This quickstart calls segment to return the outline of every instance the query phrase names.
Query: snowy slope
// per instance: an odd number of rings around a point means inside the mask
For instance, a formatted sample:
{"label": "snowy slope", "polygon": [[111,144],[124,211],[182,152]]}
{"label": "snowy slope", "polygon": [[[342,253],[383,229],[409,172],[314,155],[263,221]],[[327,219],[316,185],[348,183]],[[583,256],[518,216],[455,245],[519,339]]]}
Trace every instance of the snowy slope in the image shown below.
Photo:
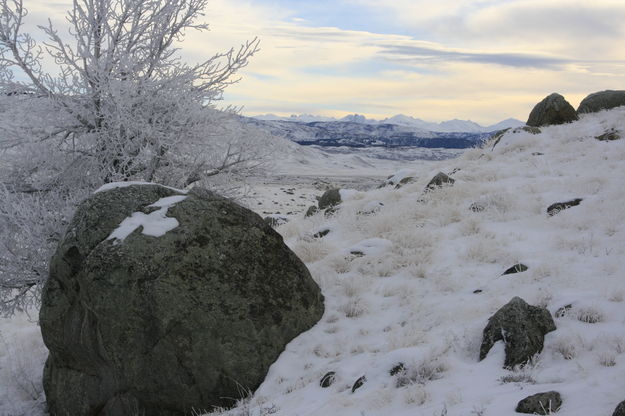
{"label": "snowy slope", "polygon": [[[553,390],[561,392],[564,402],[560,414],[570,416],[608,416],[625,396],[625,193],[622,176],[625,171],[625,140],[601,142],[593,138],[613,128],[625,135],[625,107],[614,111],[584,116],[581,121],[568,125],[547,127],[539,134],[508,132],[496,147],[471,150],[459,158],[420,168],[415,164],[418,180],[397,190],[389,187],[365,192],[344,192],[346,199],[334,217],[315,216],[292,221],[278,228],[289,245],[305,261],[326,297],[326,312],[319,324],[290,343],[254,396],[226,415],[349,416],[514,415],[517,402],[531,394]],[[483,362],[477,361],[482,331],[491,315],[516,295],[532,304],[546,307],[553,314],[563,306],[572,305],[564,317],[555,318],[557,330],[546,335],[544,351],[529,366],[513,371],[503,370],[503,345],[497,344]],[[423,195],[425,184],[439,171],[454,172],[455,185]],[[549,204],[583,197],[582,204],[550,217],[545,213]],[[529,271],[502,277],[503,271],[519,261],[529,266]],[[410,371],[410,380],[401,379],[388,373],[401,362]],[[321,378],[330,371],[336,372],[336,382],[328,388],[319,387]],[[486,209],[474,213],[468,206],[477,201]],[[366,382],[353,393],[353,384],[364,375]],[[331,230],[325,238],[312,237],[320,229]],[[349,254],[357,249],[363,256]]]}
{"label": "snowy slope", "polygon": [[[339,416],[501,416],[514,415],[517,402],[531,393],[559,390],[564,400],[561,416],[609,416],[625,395],[625,193],[622,180],[625,169],[625,140],[600,142],[593,138],[613,128],[625,135],[625,107],[613,111],[583,116],[578,123],[544,128],[541,134],[507,132],[495,148],[471,149],[459,158],[440,162],[414,163],[416,181],[397,189],[389,187],[367,191],[342,192],[345,201],[333,217],[316,216],[294,219],[279,228],[287,243],[305,261],[326,298],[326,312],[319,324],[290,343],[255,394],[224,415]],[[0,415],[44,415],[40,377],[46,353],[36,325],[22,316],[0,321]],[[477,362],[482,331],[489,317],[516,295],[534,305],[546,306],[552,313],[565,305],[572,305],[566,316],[555,319],[557,330],[546,336],[544,352],[530,365],[518,371],[503,370],[503,347],[497,344],[484,361]],[[424,195],[421,191],[438,170],[453,174],[456,184]],[[583,197],[582,204],[549,217],[545,210],[551,203]],[[502,277],[502,272],[519,261],[529,266],[528,272]],[[412,376],[403,380],[388,373],[401,362]],[[326,389],[318,383],[328,371],[336,371],[336,382]],[[352,385],[363,375],[367,381],[352,394]],[[477,201],[486,209],[474,213],[468,207]],[[312,236],[321,229],[331,230],[323,239]]]}

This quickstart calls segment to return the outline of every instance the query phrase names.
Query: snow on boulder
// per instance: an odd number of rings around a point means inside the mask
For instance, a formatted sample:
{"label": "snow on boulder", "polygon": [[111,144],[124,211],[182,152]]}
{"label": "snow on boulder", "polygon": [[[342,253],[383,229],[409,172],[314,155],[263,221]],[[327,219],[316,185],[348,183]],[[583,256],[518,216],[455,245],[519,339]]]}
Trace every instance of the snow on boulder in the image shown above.
{"label": "snow on boulder", "polygon": [[80,205],[51,262],[50,277],[43,291],[40,321],[43,339],[50,352],[45,368],[43,382],[50,414],[88,415],[115,414],[183,415],[197,410],[232,404],[246,392],[255,390],[264,379],[270,366],[293,338],[312,327],[324,314],[323,297],[304,264],[288,249],[279,235],[256,214],[208,191],[195,189],[185,194],[163,186],[133,184],[96,193]]}

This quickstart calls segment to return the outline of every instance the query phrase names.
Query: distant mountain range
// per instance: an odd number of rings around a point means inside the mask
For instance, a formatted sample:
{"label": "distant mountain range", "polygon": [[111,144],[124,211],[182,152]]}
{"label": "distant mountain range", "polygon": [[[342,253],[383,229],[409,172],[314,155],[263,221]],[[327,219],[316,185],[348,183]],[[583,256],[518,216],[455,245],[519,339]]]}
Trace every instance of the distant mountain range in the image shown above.
{"label": "distant mountain range", "polygon": [[482,126],[472,121],[455,119],[446,121],[439,123],[425,121],[421,119],[401,114],[381,120],[377,120],[369,119],[362,115],[352,114],[339,119],[328,117],[305,114],[286,117],[277,116],[272,114],[266,114],[253,117],[255,119],[265,121],[284,121],[302,123],[325,122],[344,122],[373,125],[388,124],[408,127],[432,132],[453,133],[484,133],[496,131],[511,127],[518,127],[526,124],[521,121],[516,119],[510,118],[489,126]]}
{"label": "distant mountain range", "polygon": [[391,148],[404,147],[414,147],[434,149],[463,149],[473,147],[481,143],[497,131],[510,127],[515,127],[525,124],[517,120],[509,119],[488,127],[483,127],[471,121],[453,120],[440,123],[429,123],[422,120],[400,115],[380,121],[370,120],[360,115],[351,115],[338,120],[325,117],[319,117],[307,115],[284,117],[267,115],[252,118],[242,117],[243,121],[269,132],[273,135],[286,138],[301,145],[312,145],[328,147],[350,147],[354,148],[379,147]]}

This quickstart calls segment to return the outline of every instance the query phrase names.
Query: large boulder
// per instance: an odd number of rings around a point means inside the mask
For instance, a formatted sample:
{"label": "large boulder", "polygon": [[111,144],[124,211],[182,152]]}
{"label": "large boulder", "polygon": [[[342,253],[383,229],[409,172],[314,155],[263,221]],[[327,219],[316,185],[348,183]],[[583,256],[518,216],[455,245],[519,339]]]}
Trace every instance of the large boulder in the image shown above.
{"label": "large boulder", "polygon": [[555,391],[551,391],[547,392],[539,393],[527,397],[519,402],[515,410],[518,413],[523,413],[535,415],[551,415],[557,412],[562,405],[562,399],[560,393]]}
{"label": "large boulder", "polygon": [[556,93],[552,93],[536,105],[531,112],[527,122],[527,126],[537,127],[567,123],[578,120],[578,116],[574,108],[565,99],[562,95]]}
{"label": "large boulder", "polygon": [[228,200],[201,189],[193,190],[186,194],[159,185],[133,185],[95,193],[80,205],[51,262],[50,277],[43,290],[40,320],[43,339],[50,352],[45,368],[43,382],[51,415],[183,415],[220,405],[230,405],[247,391],[256,389],[263,380],[269,367],[292,339],[315,324],[323,314],[323,297],[305,266],[287,247],[280,236],[256,214]]}
{"label": "large boulder", "polygon": [[578,108],[578,113],[592,113],[621,106],[625,106],[625,90],[606,90],[604,91],[596,92],[589,95],[583,99]]}
{"label": "large boulder", "polygon": [[483,332],[483,338],[480,350],[480,361],[485,358],[495,342],[503,341],[505,345],[505,357],[504,368],[510,368],[527,363],[534,355],[540,353],[543,348],[545,334],[556,329],[553,319],[547,309],[528,305],[522,298],[514,297],[511,301],[496,312],[489,320]]}
{"label": "large boulder", "polygon": [[622,402],[618,404],[612,415],[613,416],[625,416],[625,401],[622,401]]}
{"label": "large boulder", "polygon": [[332,208],[340,204],[342,200],[339,189],[329,189],[319,198],[318,205],[319,210],[323,210],[327,209]]}

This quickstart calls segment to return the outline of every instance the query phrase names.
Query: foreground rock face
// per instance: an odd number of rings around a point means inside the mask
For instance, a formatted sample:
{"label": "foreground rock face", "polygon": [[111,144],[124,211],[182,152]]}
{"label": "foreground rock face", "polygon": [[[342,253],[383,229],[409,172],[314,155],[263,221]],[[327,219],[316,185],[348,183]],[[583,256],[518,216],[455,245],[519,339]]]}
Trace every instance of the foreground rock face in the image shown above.
{"label": "foreground rock face", "polygon": [[614,108],[621,106],[625,106],[625,90],[605,90],[588,95],[587,97],[583,99],[578,108],[578,113],[591,113]]}
{"label": "foreground rock face", "polygon": [[555,323],[548,310],[542,308],[529,305],[522,298],[516,297],[496,312],[489,320],[483,334],[483,339],[480,350],[480,360],[484,359],[496,341],[505,341],[505,368],[510,368],[527,363],[534,355],[541,352],[543,348],[545,334],[556,329]]}
{"label": "foreground rock face", "polygon": [[[315,324],[323,314],[323,298],[305,266],[286,246],[279,235],[256,214],[229,201],[203,190],[191,191],[186,198],[174,190],[156,185],[140,185],[97,193],[81,204],[51,262],[50,277],[44,289],[40,317],[43,339],[50,352],[44,371],[44,386],[51,415],[181,415],[218,405],[229,405],[247,389],[254,390],[263,380],[269,367],[292,339]],[[125,237],[118,226],[131,215],[136,221],[151,215],[155,222],[146,222]]]}
{"label": "foreground rock face", "polygon": [[612,416],[625,416],[625,401],[624,401],[620,403],[619,404],[614,411]]}
{"label": "foreground rock face", "polygon": [[527,122],[527,126],[538,127],[568,123],[579,119],[575,110],[565,99],[562,95],[555,93],[548,96],[535,106],[531,112]]}

